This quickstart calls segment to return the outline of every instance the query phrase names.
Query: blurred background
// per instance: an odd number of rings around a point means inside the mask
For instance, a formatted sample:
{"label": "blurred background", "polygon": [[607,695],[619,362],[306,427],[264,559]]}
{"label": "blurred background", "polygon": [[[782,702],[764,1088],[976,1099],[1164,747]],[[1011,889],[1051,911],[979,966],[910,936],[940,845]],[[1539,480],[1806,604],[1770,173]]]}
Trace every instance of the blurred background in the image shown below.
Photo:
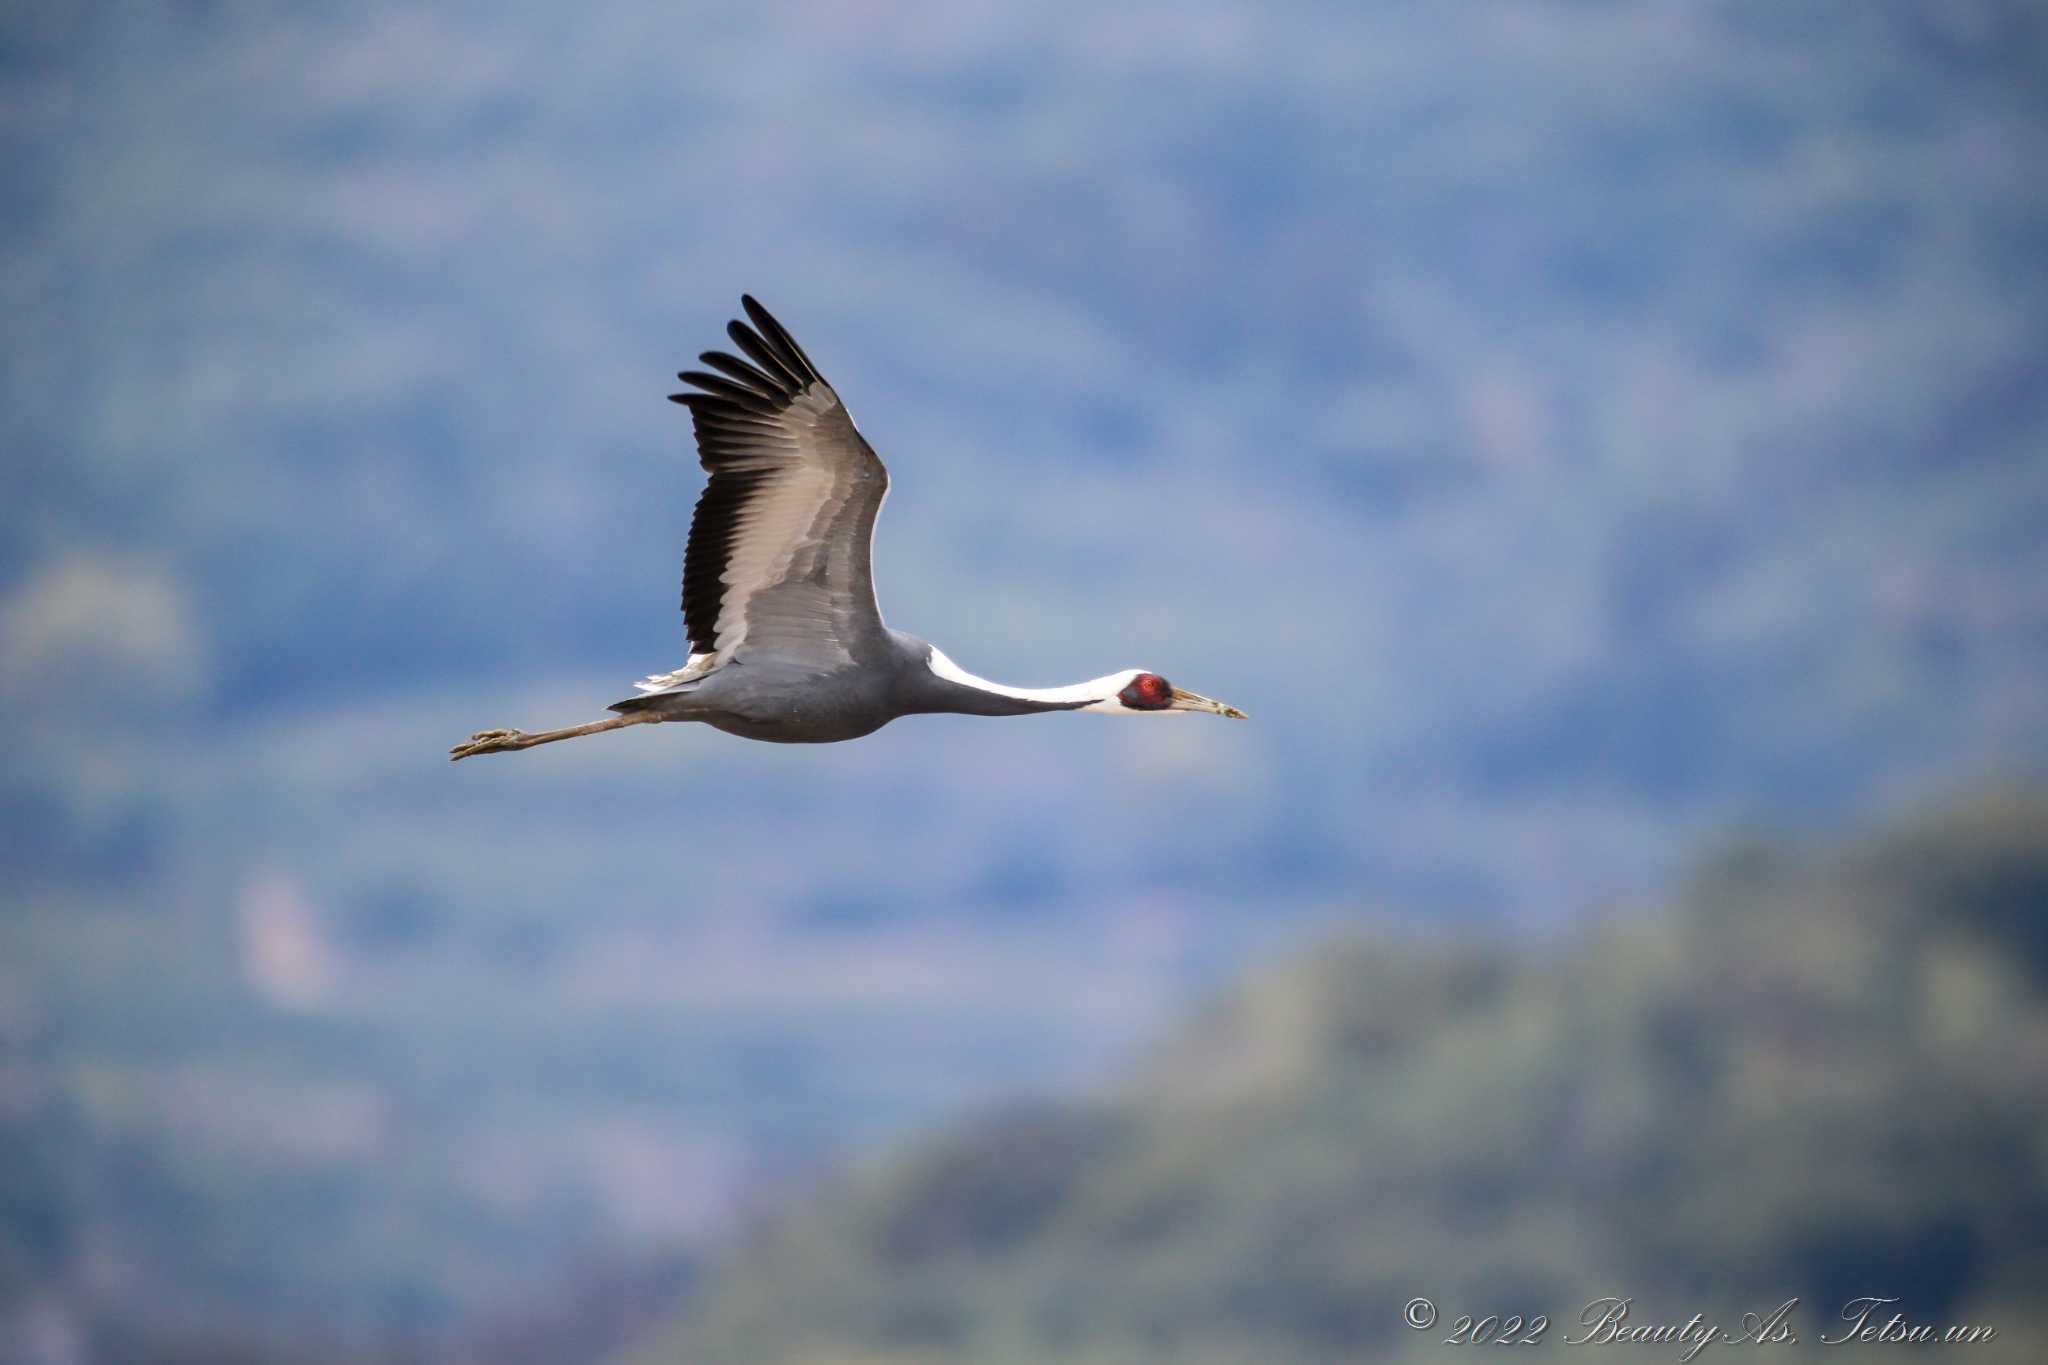
{"label": "blurred background", "polygon": [[[1797,1294],[1805,1344],[1854,1295],[1898,1296],[1914,1321],[1996,1326],[1975,1361],[2048,1354],[2048,13],[2020,0],[1477,4],[823,4],[734,10],[601,0],[588,4],[14,4],[0,18],[0,867],[0,1361],[861,1361],[1440,1360],[1457,1314],[1571,1318],[1595,1295],[1635,1295],[1639,1323],[1763,1313]],[[775,308],[843,394],[896,477],[876,556],[884,609],[981,675],[1041,686],[1141,665],[1250,710],[1251,724],[915,718],[846,746],[784,749],[678,725],[449,767],[444,748],[477,728],[574,723],[683,657],[676,574],[699,477],[670,376],[719,339],[743,289]],[[1412,1295],[1442,1305],[1436,1332],[1401,1325]]]}

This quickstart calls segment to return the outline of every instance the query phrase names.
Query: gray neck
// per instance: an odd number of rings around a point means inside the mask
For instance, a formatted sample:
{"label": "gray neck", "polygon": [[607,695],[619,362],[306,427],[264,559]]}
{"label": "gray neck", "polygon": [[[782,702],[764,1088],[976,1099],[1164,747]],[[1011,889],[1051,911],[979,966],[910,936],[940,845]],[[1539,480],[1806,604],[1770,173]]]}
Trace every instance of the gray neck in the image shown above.
{"label": "gray neck", "polygon": [[908,711],[923,713],[948,713],[987,716],[1008,716],[1079,710],[1100,701],[1115,690],[1103,691],[1102,680],[1067,687],[1038,689],[1006,687],[965,672],[926,642],[898,633],[900,680]]}
{"label": "gray neck", "polygon": [[1088,705],[1090,699],[1051,701],[1008,695],[958,683],[927,673],[919,689],[919,711],[931,713],[951,713],[984,716],[1010,716],[1076,710]]}

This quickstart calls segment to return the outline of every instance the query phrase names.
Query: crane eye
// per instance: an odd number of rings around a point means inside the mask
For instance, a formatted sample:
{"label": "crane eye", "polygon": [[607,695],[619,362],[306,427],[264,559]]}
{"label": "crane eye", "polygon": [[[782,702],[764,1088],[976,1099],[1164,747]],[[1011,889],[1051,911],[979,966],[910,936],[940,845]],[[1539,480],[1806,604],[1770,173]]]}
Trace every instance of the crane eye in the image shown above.
{"label": "crane eye", "polygon": [[1140,673],[1119,693],[1119,701],[1128,708],[1139,710],[1152,710],[1163,709],[1170,702],[1172,689],[1169,683],[1161,676],[1149,673]]}

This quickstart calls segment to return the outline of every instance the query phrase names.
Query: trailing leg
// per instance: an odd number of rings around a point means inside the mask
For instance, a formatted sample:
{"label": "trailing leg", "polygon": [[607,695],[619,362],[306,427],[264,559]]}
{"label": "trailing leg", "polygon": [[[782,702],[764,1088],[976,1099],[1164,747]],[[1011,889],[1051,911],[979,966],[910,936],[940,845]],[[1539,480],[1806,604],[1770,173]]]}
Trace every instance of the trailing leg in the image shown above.
{"label": "trailing leg", "polygon": [[487,730],[473,734],[469,740],[450,749],[451,762],[481,754],[521,750],[535,746],[640,724],[657,722],[664,718],[653,711],[635,711],[576,726],[530,734],[512,729]]}

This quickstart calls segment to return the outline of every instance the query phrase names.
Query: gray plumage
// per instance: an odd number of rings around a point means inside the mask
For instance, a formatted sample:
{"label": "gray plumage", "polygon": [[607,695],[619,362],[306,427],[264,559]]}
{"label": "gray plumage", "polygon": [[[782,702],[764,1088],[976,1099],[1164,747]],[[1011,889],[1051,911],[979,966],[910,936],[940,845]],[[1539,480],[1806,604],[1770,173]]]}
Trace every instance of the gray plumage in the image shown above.
{"label": "gray plumage", "polygon": [[1007,688],[967,674],[924,640],[886,627],[876,602],[871,561],[873,529],[889,488],[888,473],[833,390],[790,334],[751,295],[741,299],[752,327],[735,319],[727,333],[743,355],[704,352],[705,369],[678,375],[693,390],[670,396],[689,409],[707,485],[697,504],[684,561],[682,604],[691,655],[684,668],[640,682],[641,695],[613,704],[614,718],[534,735],[510,730],[483,731],[450,751],[453,758],[517,749],[634,724],[675,720],[699,721],[744,738],[798,744],[859,738],[904,715],[943,712],[993,716],[1076,709],[1136,714],[1197,710],[1242,717],[1234,708],[1176,689],[1154,674],[1132,669],[1061,689]]}

